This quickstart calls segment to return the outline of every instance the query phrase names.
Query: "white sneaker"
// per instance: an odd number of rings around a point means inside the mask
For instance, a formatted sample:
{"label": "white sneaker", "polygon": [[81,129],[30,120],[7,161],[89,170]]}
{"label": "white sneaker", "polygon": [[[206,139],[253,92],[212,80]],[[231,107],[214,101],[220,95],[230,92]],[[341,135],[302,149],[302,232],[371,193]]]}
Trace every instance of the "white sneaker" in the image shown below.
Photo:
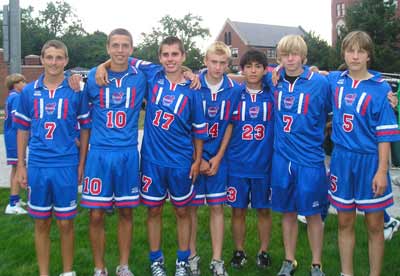
{"label": "white sneaker", "polygon": [[70,271],[72,272],[65,272],[60,274],[60,276],[76,276],[76,275],[75,271]]}
{"label": "white sneaker", "polygon": [[21,207],[27,207],[28,204],[24,201],[20,199],[17,203],[17,205],[19,205]]}
{"label": "white sneaker", "polygon": [[297,217],[298,221],[304,224],[308,224],[307,223],[306,217],[301,215],[297,215]]}
{"label": "white sneaker", "polygon": [[400,226],[400,221],[392,217],[391,216],[389,222],[385,223],[384,226],[384,236],[385,240],[391,240],[394,233],[397,232]]}
{"label": "white sneaker", "polygon": [[128,266],[129,265],[119,265],[118,267],[117,265],[116,271],[116,275],[119,276],[134,276],[134,275],[130,270]]}
{"label": "white sneaker", "polygon": [[23,214],[27,214],[28,212],[17,204],[18,205],[12,206],[9,205],[11,204],[8,204],[5,210],[5,214],[14,214],[18,215]]}

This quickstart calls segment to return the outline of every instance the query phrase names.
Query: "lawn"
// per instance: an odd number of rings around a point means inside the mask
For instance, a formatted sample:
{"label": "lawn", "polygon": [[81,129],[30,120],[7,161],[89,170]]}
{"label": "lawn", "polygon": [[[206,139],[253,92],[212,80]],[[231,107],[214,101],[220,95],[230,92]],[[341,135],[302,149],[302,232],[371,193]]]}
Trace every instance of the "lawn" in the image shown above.
{"label": "lawn", "polygon": [[[5,216],[2,210],[0,214],[0,276],[17,275],[38,275],[34,248],[33,220],[27,216]],[[234,270],[228,266],[229,275],[276,275],[282,261],[283,253],[280,230],[280,215],[273,215],[273,229],[271,245],[271,252],[274,266],[266,271],[261,271],[255,268],[255,257],[258,245],[256,227],[256,217],[254,212],[249,212],[246,248],[249,259],[247,266],[242,271]],[[135,212],[135,228],[130,263],[135,275],[150,275],[148,260],[148,249],[145,223],[146,209],[140,206]],[[75,222],[76,241],[75,246],[75,263],[74,267],[78,275],[91,275],[93,267],[88,239],[88,211],[81,208]],[[336,224],[336,216],[330,215],[326,223],[326,230],[323,257],[325,275],[338,275],[340,271],[339,266],[339,257],[337,249]],[[176,249],[175,226],[175,220],[171,206],[167,203],[164,214],[164,231],[163,248],[166,258],[166,264],[169,275],[173,275]],[[204,275],[210,275],[207,268],[210,257],[210,237],[208,227],[208,211],[203,207],[200,211],[200,228],[198,238],[198,250],[202,260],[201,267]],[[362,216],[357,219],[357,244],[355,262],[355,275],[368,275],[368,259],[366,234],[364,230]],[[116,229],[117,215],[107,216],[106,228],[107,238],[106,262],[112,276],[118,262],[118,255],[116,239]],[[383,275],[400,275],[400,269],[398,262],[400,243],[400,235],[396,234],[390,242],[386,242],[386,251]],[[299,266],[297,275],[308,275],[310,256],[306,235],[306,225],[300,225],[297,255]],[[51,233],[52,246],[51,251],[51,275],[58,275],[61,270],[61,258],[59,252],[58,233],[54,224]],[[226,232],[224,250],[224,259],[228,264],[233,250],[232,237],[230,231],[230,210],[226,207]],[[0,206],[5,206],[8,198],[8,189],[0,189]]]}

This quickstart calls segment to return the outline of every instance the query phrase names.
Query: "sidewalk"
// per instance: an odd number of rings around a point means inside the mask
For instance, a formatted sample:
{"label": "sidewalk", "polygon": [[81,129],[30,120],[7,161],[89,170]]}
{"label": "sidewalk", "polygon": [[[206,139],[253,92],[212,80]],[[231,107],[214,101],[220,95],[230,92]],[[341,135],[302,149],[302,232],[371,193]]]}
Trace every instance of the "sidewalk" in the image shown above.
{"label": "sidewalk", "polygon": [[[9,187],[9,182],[10,166],[6,166],[4,139],[3,135],[0,135],[0,187]],[[391,216],[400,217],[400,186],[396,185],[392,185],[395,204],[394,206],[388,209],[388,211]],[[390,172],[392,177],[392,181],[398,177],[400,178],[400,168],[393,168]],[[139,148],[141,145],[141,140],[143,135],[143,131],[139,131]],[[397,184],[400,184],[400,181],[393,181]]]}

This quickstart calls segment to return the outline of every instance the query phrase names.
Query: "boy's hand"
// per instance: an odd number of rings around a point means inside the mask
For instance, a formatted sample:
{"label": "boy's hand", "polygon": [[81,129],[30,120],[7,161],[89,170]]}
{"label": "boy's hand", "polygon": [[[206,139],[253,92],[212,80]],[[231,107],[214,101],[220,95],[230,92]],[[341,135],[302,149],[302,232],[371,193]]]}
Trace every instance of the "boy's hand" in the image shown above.
{"label": "boy's hand", "polygon": [[99,86],[103,86],[108,85],[109,81],[108,78],[108,74],[106,68],[104,64],[101,64],[97,67],[96,72],[95,78],[96,80],[96,84]]}
{"label": "boy's hand", "polygon": [[190,179],[192,179],[192,185],[195,182],[199,174],[200,168],[200,161],[198,162],[194,161],[196,162],[193,162],[191,168],[189,176]]}
{"label": "boy's hand", "polygon": [[398,104],[398,99],[396,94],[391,91],[389,93],[388,91],[387,97],[392,108],[396,108]]}
{"label": "boy's hand", "polygon": [[375,175],[372,181],[372,190],[374,194],[374,197],[378,197],[382,195],[385,191],[387,187],[387,172],[379,170],[378,170]]}
{"label": "boy's hand", "polygon": [[208,174],[210,169],[210,165],[209,162],[205,161],[207,160],[202,159],[201,161],[200,168],[200,173],[202,174],[206,174],[206,175]]}
{"label": "boy's hand", "polygon": [[24,165],[17,165],[16,177],[17,181],[19,184],[21,188],[26,189],[27,187],[27,177],[26,166]]}
{"label": "boy's hand", "polygon": [[74,92],[79,92],[83,89],[82,84],[83,84],[82,77],[80,74],[72,74],[68,79],[68,83],[72,90],[76,91]]}
{"label": "boy's hand", "polygon": [[218,171],[221,160],[219,157],[215,156],[209,160],[210,167],[209,171],[207,175],[210,176],[211,176],[215,175]]}

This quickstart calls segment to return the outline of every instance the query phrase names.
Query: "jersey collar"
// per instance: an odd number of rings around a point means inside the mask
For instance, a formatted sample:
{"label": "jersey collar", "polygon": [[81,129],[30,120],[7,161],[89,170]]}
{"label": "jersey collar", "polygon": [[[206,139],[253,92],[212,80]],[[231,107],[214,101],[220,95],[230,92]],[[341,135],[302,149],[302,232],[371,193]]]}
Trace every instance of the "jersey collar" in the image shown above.
{"label": "jersey collar", "polygon": [[[34,88],[35,90],[44,89],[48,89],[44,84],[43,82],[44,78],[44,74],[41,74],[37,80],[36,80],[34,84]],[[68,80],[64,75],[64,80],[62,82],[57,88],[57,89],[65,87],[69,87]]]}
{"label": "jersey collar", "polygon": [[[230,79],[225,73],[223,76],[223,81],[220,88],[217,91],[217,93],[227,89],[229,89],[235,86],[235,85],[232,79]],[[200,77],[201,87],[204,88],[208,88],[205,78],[206,75],[208,70],[206,69],[201,72]]]}
{"label": "jersey collar", "polygon": [[[378,72],[373,70],[368,70],[368,72],[372,75],[369,79],[365,79],[368,80],[380,83],[384,81],[384,79],[382,77],[381,73]],[[341,72],[341,77],[347,77],[351,79],[352,79],[350,75],[348,70]]]}

